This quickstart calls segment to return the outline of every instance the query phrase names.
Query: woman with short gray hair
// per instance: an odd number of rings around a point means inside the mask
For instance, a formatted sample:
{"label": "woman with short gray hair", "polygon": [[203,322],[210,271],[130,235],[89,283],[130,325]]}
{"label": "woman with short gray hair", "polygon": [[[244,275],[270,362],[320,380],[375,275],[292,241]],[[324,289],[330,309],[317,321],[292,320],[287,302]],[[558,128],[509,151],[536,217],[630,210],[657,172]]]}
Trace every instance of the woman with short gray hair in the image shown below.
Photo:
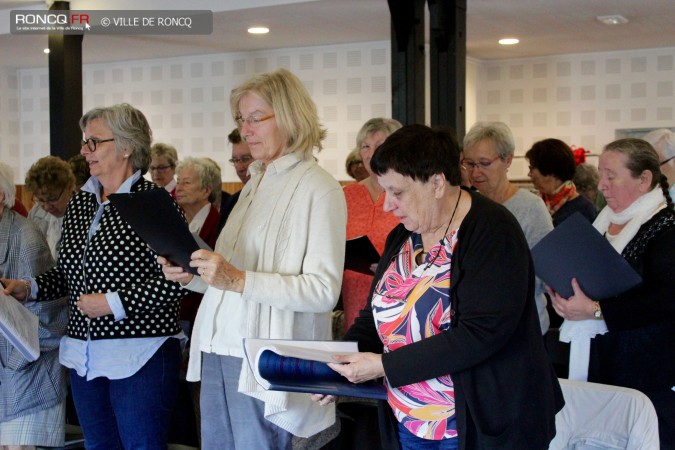
{"label": "woman with short gray hair", "polygon": [[[507,172],[512,163],[515,147],[513,136],[508,126],[501,122],[478,122],[469,130],[464,139],[463,158],[460,163],[465,169],[473,186],[482,194],[503,205],[515,216],[523,231],[530,248],[534,247],[553,227],[552,219],[542,199],[525,189],[520,189],[508,179]],[[545,288],[541,281],[537,280],[535,297],[542,333],[545,334],[551,324],[546,308]]]}
{"label": "woman with short gray hair", "polygon": [[151,129],[143,113],[129,104],[92,109],[81,118],[80,123],[84,138],[81,151],[90,166],[91,178],[71,200],[64,218],[58,265],[26,284],[21,280],[10,280],[6,290],[18,298],[42,302],[69,294],[70,310],[67,335],[61,342],[60,363],[69,369],[74,402],[84,434],[87,448],[166,448],[169,423],[178,385],[181,340],[185,338],[178,321],[179,301],[185,294],[179,285],[165,279],[157,262],[157,254],[147,246],[108,200],[111,194],[126,194],[157,189],[157,185],[144,179],[150,160]]}

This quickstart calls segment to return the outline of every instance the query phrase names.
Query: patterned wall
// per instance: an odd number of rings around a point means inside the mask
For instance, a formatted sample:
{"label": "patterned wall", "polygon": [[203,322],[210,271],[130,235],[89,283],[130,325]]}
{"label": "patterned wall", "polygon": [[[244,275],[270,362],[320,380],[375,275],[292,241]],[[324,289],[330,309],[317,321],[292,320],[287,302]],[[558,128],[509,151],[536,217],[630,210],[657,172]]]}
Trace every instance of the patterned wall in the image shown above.
{"label": "patterned wall", "polygon": [[[356,132],[369,117],[391,115],[389,42],[373,42],[359,44],[291,49],[248,53],[234,53],[171,59],[132,61],[110,64],[87,65],[83,68],[84,112],[96,106],[127,102],[144,111],[153,130],[154,140],[171,143],[179,150],[179,156],[210,157],[222,164],[223,181],[238,181],[234,169],[226,162],[230,154],[226,136],[234,126],[229,107],[229,93],[236,86],[254,74],[283,67],[293,71],[303,82],[317,105],[320,117],[328,132],[323,151],[317,155],[323,167],[339,179],[348,179],[343,162],[354,145]],[[12,162],[23,175],[33,162],[49,152],[48,97],[47,69],[19,70],[21,104],[20,113],[21,120],[20,158]]]}
{"label": "patterned wall", "polygon": [[[520,60],[478,62],[476,89],[475,95],[478,120],[501,120],[513,129],[518,154],[523,155],[534,142],[545,138],[554,137],[597,154],[605,144],[614,140],[616,129],[637,128],[672,127],[675,123],[674,111],[675,105],[673,85],[675,78],[675,47],[648,50],[570,55]],[[516,159],[509,175],[515,178],[525,177],[527,172],[525,159]],[[589,162],[596,162],[597,158],[591,158]]]}
{"label": "patterned wall", "polygon": [[[228,96],[232,88],[253,74],[281,67],[289,68],[300,77],[317,104],[319,113],[328,131],[325,150],[318,155],[321,164],[338,179],[347,181],[343,161],[354,144],[356,133],[364,121],[373,116],[391,115],[390,51],[388,41],[343,45],[175,58],[84,66],[84,109],[126,101],[133,104],[145,112],[153,128],[156,141],[170,142],[178,148],[181,156],[208,156],[223,164],[223,181],[237,181],[236,174],[226,162],[229,156],[226,136],[234,125],[229,111]],[[523,155],[533,142],[550,136],[597,153],[604,144],[613,140],[617,129],[675,126],[674,108],[675,48],[569,55],[518,60],[485,61],[469,60],[467,66],[467,128],[476,120],[502,120],[512,127],[516,139],[517,155]],[[22,175],[36,159],[49,153],[48,82],[46,69],[13,70],[0,70],[0,156]],[[509,173],[512,178],[524,178],[527,172],[525,160],[518,158]],[[17,176],[17,183],[23,182],[23,176]]]}
{"label": "patterned wall", "polygon": [[0,68],[0,161],[7,163],[14,168],[15,174],[15,182],[22,181],[24,177],[17,171],[20,163],[19,128],[19,81],[15,70]]}

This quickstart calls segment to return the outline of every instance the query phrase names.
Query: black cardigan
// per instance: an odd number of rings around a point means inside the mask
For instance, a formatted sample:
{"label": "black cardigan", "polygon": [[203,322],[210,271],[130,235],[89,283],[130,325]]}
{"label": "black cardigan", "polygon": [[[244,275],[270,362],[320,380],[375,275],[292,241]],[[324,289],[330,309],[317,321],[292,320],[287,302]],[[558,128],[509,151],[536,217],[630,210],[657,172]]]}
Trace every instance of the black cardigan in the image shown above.
{"label": "black cardigan", "polygon": [[[384,369],[389,382],[396,387],[450,374],[454,382],[457,420],[460,449],[546,449],[555,434],[555,415],[564,404],[561,390],[544,349],[534,298],[534,270],[527,243],[520,227],[515,219],[505,208],[478,194],[464,190],[471,195],[472,206],[460,226],[457,245],[452,260],[451,285],[451,306],[453,315],[450,330],[382,355]],[[369,295],[369,302],[343,339],[358,341],[360,351],[382,353],[383,347],[375,329],[371,307],[372,291],[391,260],[411,233],[400,224],[390,234]],[[397,448],[397,443],[383,442],[384,447]],[[393,436],[390,427],[383,435]]]}
{"label": "black cardigan", "polygon": [[[179,317],[179,302],[187,292],[176,282],[166,280],[157,261],[157,256],[122,218],[112,204],[105,205],[97,230],[90,242],[88,238],[89,229],[99,207],[96,197],[93,193],[81,191],[70,200],[64,219],[61,244],[57,266],[36,278],[39,289],[37,300],[42,301],[69,295],[69,311],[68,336],[80,340],[92,339],[137,338],[167,336],[172,336],[180,332]],[[127,317],[116,322],[112,314],[92,319],[86,318],[76,304],[82,294],[118,292]],[[135,192],[159,188],[155,184],[141,178],[131,188],[131,192]]]}

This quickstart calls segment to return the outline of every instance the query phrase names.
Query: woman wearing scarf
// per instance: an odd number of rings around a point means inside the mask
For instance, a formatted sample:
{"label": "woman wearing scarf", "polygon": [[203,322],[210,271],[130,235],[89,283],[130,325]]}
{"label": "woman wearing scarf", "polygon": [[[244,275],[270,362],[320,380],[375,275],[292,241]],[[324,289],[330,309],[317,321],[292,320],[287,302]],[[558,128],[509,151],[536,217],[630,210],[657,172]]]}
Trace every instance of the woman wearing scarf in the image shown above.
{"label": "woman wearing scarf", "polygon": [[675,266],[675,213],[666,178],[660,173],[658,156],[652,146],[640,139],[621,139],[606,145],[599,159],[600,182],[599,189],[605,196],[608,206],[601,211],[594,223],[595,227],[643,278],[642,284],[614,298],[589,299],[580,288],[576,280],[572,280],[573,295],[567,300],[550,290],[554,308],[565,320],[561,328],[561,340],[571,341],[570,378],[637,389],[649,396],[657,411],[662,449],[675,449],[675,392],[671,389],[675,384],[675,278],[672,271]]}
{"label": "woman wearing scarf", "polygon": [[573,152],[567,144],[557,139],[546,139],[535,143],[525,155],[530,164],[528,175],[531,179],[535,187],[540,193],[552,217],[554,227],[556,227],[571,215],[578,211],[592,223],[597,213],[594,205],[587,199],[578,193],[573,180],[576,166]]}

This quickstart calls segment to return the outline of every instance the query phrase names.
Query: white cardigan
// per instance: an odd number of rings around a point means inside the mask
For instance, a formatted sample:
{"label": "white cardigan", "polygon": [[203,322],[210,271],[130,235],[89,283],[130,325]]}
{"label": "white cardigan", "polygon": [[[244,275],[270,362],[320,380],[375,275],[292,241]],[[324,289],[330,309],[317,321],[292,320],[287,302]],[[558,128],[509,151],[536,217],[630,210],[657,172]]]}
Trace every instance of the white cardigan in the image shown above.
{"label": "white cardigan", "polygon": [[[228,344],[217,340],[216,328],[228,326],[232,319],[223,315],[218,306],[236,296],[245,301],[247,319],[245,324],[230,324],[241,328],[247,338],[331,340],[331,312],[339,297],[344,261],[346,222],[346,205],[340,184],[319,166],[311,155],[305,158],[296,152],[281,158],[274,163],[287,180],[268,218],[263,221],[266,225],[260,232],[261,242],[257,267],[246,268],[245,288],[243,294],[222,291],[208,286],[198,277],[194,277],[188,288],[200,292],[206,291],[198,312],[193,333],[187,379],[195,382],[201,378],[201,351],[222,354],[218,350]],[[333,407],[319,406],[305,394],[265,391],[257,384],[249,367],[244,362],[239,382],[239,391],[265,402],[265,417],[273,423],[297,436],[308,437],[334,424],[335,412]],[[215,250],[230,260],[243,218],[255,195],[262,175],[261,164],[257,162],[250,167],[252,177],[244,188],[218,240]]]}

